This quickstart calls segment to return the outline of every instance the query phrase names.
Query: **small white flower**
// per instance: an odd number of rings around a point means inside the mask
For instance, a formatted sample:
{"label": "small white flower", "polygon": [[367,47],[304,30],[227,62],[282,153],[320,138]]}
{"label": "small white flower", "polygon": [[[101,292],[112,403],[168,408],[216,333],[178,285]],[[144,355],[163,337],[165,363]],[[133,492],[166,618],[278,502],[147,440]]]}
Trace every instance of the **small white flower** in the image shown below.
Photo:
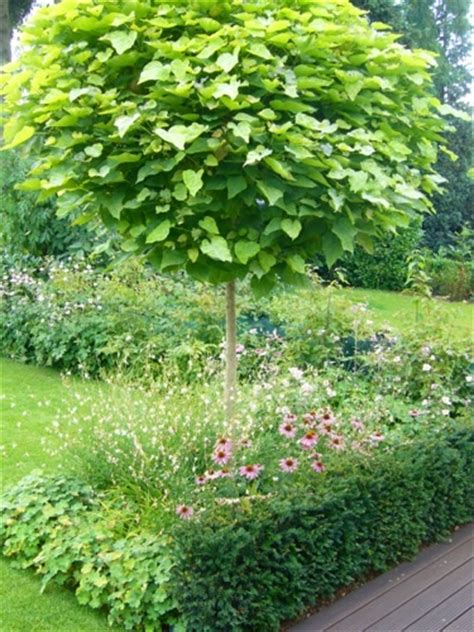
{"label": "small white flower", "polygon": [[450,412],[449,409],[444,409],[441,411],[443,416],[449,416]]}
{"label": "small white flower", "polygon": [[444,396],[441,398],[441,402],[447,406],[451,406],[452,403],[449,397],[448,396]]}
{"label": "small white flower", "polygon": [[424,372],[430,372],[432,368],[431,364],[425,363],[422,366],[423,373]]}
{"label": "small white flower", "polygon": [[467,383],[472,383],[474,379],[474,376],[472,375],[467,375],[465,379]]}
{"label": "small white flower", "polygon": [[288,370],[291,376],[296,380],[300,380],[302,379],[304,374],[302,370],[296,367],[292,367],[288,369]]}

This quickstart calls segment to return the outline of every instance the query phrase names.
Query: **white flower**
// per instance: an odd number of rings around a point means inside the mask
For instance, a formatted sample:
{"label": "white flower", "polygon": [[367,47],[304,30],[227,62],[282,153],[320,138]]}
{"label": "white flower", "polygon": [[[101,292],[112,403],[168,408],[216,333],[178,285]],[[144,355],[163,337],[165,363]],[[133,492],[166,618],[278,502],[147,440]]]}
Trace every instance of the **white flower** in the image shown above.
{"label": "white flower", "polygon": [[449,397],[448,396],[444,396],[441,398],[441,402],[447,406],[451,406],[451,402],[452,403]]}
{"label": "white flower", "polygon": [[327,396],[330,398],[335,397],[337,394],[337,392],[333,389],[330,387],[329,386],[326,390]]}
{"label": "white flower", "polygon": [[422,367],[423,372],[430,372],[432,368],[432,366],[430,364],[426,363],[424,363]]}
{"label": "white flower", "polygon": [[304,382],[301,386],[301,392],[304,394],[311,394],[313,391],[314,393],[314,386],[306,382]]}
{"label": "white flower", "polygon": [[447,416],[449,416],[450,412],[449,409],[444,409],[440,412],[442,412],[442,415]]}
{"label": "white flower", "polygon": [[302,370],[296,367],[292,367],[288,369],[288,370],[291,376],[296,380],[300,380],[302,379],[304,374]]}
{"label": "white flower", "polygon": [[472,375],[467,375],[465,379],[467,383],[472,383],[474,379],[474,376]]}

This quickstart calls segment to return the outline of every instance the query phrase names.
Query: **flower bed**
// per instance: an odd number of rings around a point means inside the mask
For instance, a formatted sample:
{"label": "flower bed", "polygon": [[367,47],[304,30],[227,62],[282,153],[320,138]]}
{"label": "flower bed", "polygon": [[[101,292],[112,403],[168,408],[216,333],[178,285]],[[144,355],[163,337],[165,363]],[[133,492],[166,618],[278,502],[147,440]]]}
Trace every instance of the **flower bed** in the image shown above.
{"label": "flower bed", "polygon": [[375,453],[369,461],[356,455],[329,474],[325,485],[288,488],[277,494],[252,494],[226,502],[222,499],[193,514],[188,521],[176,519],[163,534],[133,526],[134,506],[125,501],[111,501],[74,479],[29,477],[5,494],[0,535],[4,555],[13,557],[21,567],[34,567],[43,576],[44,584],[53,579],[74,588],[79,601],[95,608],[107,607],[110,622],[123,624],[129,630],[160,630],[169,623],[189,632],[278,630],[281,622],[299,615],[307,607],[371,572],[379,572],[416,553],[421,544],[436,540],[457,525],[469,521],[474,513],[474,488],[469,472],[474,454],[474,436],[471,428],[459,425],[446,432],[428,431],[415,441]]}

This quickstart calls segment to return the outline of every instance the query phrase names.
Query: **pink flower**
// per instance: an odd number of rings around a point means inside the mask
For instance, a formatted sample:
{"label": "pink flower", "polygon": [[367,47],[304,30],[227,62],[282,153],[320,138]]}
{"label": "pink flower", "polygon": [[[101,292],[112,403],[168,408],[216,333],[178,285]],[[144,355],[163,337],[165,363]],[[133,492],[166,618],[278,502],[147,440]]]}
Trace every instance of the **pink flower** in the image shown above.
{"label": "pink flower", "polygon": [[280,434],[289,438],[293,438],[295,435],[296,431],[296,427],[291,422],[285,421],[279,426],[279,430]]}
{"label": "pink flower", "polygon": [[291,413],[286,413],[284,416],[284,421],[290,423],[294,423],[297,421],[297,417],[295,414]]}
{"label": "pink flower", "polygon": [[259,464],[253,464],[255,465],[249,464],[251,465],[246,465],[239,468],[240,475],[248,479],[248,480],[252,480],[258,477],[260,473],[263,469],[263,466]]}
{"label": "pink flower", "polygon": [[228,451],[226,452],[231,452],[232,450],[232,442],[231,440],[226,438],[227,437],[220,437],[216,442],[215,447],[216,451],[221,450]]}
{"label": "pink flower", "polygon": [[310,464],[312,468],[315,472],[320,473],[324,472],[326,468],[325,468],[324,464],[320,461],[314,461]]}
{"label": "pink flower", "polygon": [[341,435],[335,434],[330,435],[329,447],[338,450],[340,450],[344,448],[344,439]]}
{"label": "pink flower", "polygon": [[214,471],[213,469],[210,469],[205,473],[207,480],[214,480],[220,477],[220,476],[219,472]]}
{"label": "pink flower", "polygon": [[229,452],[227,450],[219,449],[214,452],[213,457],[212,457],[214,462],[220,465],[225,465],[229,460],[231,456]]}
{"label": "pink flower", "polygon": [[378,443],[384,440],[384,436],[379,431],[375,431],[377,432],[372,433],[370,437],[371,441],[377,443]]}
{"label": "pink flower", "polygon": [[242,344],[238,344],[236,347],[236,353],[239,354],[243,353],[245,349],[245,346]]}
{"label": "pink flower", "polygon": [[351,424],[354,429],[359,432],[361,432],[363,431],[365,427],[363,423],[359,420],[354,418],[351,420]]}
{"label": "pink flower", "polygon": [[222,468],[221,470],[217,472],[218,476],[221,478],[226,478],[231,476],[231,473],[229,469],[227,468]]}
{"label": "pink flower", "polygon": [[413,409],[409,411],[409,415],[413,417],[418,417],[421,413],[417,409]]}
{"label": "pink flower", "polygon": [[318,417],[321,422],[333,422],[334,420],[334,416],[331,410],[327,408],[320,413],[319,413]]}
{"label": "pink flower", "polygon": [[316,420],[317,416],[315,411],[311,411],[309,412],[304,414],[303,417],[303,423],[305,426],[309,426],[313,425]]}
{"label": "pink flower", "polygon": [[206,475],[201,475],[197,477],[196,477],[195,481],[197,485],[199,485],[201,486],[207,483],[207,479],[208,480]]}
{"label": "pink flower", "polygon": [[298,460],[291,457],[286,457],[288,458],[282,459],[279,461],[280,469],[285,472],[291,473],[295,471],[298,468],[299,464]]}
{"label": "pink flower", "polygon": [[192,507],[184,505],[179,505],[176,510],[177,515],[182,519],[186,520],[190,519],[193,515],[194,511]]}
{"label": "pink flower", "polygon": [[246,438],[245,438],[240,441],[240,446],[243,448],[249,448],[252,446],[252,442],[250,439]]}
{"label": "pink flower", "polygon": [[313,447],[317,442],[319,438],[316,432],[312,430],[311,430],[307,432],[306,432],[304,436],[300,439],[300,443],[301,447],[305,449],[309,449]]}

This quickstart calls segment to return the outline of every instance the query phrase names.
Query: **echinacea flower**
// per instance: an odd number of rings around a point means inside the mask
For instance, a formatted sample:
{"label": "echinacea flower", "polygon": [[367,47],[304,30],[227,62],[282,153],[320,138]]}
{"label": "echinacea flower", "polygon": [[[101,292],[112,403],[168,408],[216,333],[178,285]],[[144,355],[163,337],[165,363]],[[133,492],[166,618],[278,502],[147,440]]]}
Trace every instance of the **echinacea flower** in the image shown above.
{"label": "echinacea flower", "polygon": [[249,448],[252,446],[252,442],[250,439],[246,438],[240,440],[240,446],[244,448]]}
{"label": "echinacea flower", "polygon": [[305,426],[309,426],[313,424],[316,420],[316,413],[315,411],[311,411],[309,412],[304,414],[303,417],[303,423]]}
{"label": "echinacea flower", "polygon": [[332,434],[330,437],[329,443],[329,447],[334,449],[339,450],[344,448],[344,438],[340,435],[336,434]]}
{"label": "echinacea flower", "polygon": [[218,476],[221,478],[226,478],[231,476],[231,473],[229,469],[227,468],[222,468],[221,470],[217,472]]}
{"label": "echinacea flower", "polygon": [[376,443],[380,442],[384,440],[384,435],[378,431],[375,431],[375,432],[371,434],[370,439],[371,441]]}
{"label": "echinacea flower", "polygon": [[290,423],[295,423],[297,420],[297,416],[294,414],[290,412],[289,412],[284,415],[284,421]]}
{"label": "echinacea flower", "polygon": [[300,443],[301,447],[305,449],[309,449],[313,447],[317,442],[319,438],[316,432],[312,430],[311,430],[307,432],[306,432],[304,436],[300,439]]}
{"label": "echinacea flower", "polygon": [[182,519],[187,520],[191,518],[193,516],[194,512],[193,508],[189,506],[185,505],[179,505],[176,510],[177,515]]}
{"label": "echinacea flower", "polygon": [[290,473],[294,472],[298,468],[299,464],[298,460],[291,457],[287,457],[287,458],[282,459],[279,461],[280,469],[285,472]]}
{"label": "echinacea flower", "polygon": [[285,421],[279,426],[279,430],[280,434],[289,438],[293,438],[295,436],[296,432],[296,427],[291,422]]}
{"label": "echinacea flower", "polygon": [[326,469],[324,464],[320,461],[314,461],[311,463],[311,467],[315,472],[320,473],[324,472],[325,470]]}
{"label": "echinacea flower", "polygon": [[215,447],[216,451],[221,450],[228,451],[226,452],[231,452],[232,448],[232,441],[229,439],[225,437],[220,437],[216,442]]}
{"label": "echinacea flower", "polygon": [[355,418],[351,420],[351,424],[354,429],[359,432],[361,432],[363,431],[365,427],[363,423],[359,420]]}
{"label": "echinacea flower", "polygon": [[201,486],[207,483],[208,480],[206,475],[201,475],[197,477],[196,477],[195,481],[197,485]]}
{"label": "echinacea flower", "polygon": [[212,457],[214,462],[220,465],[225,465],[229,460],[231,456],[229,452],[227,450],[219,449],[214,452],[213,457]]}
{"label": "echinacea flower", "polygon": [[252,480],[258,477],[260,473],[263,469],[263,466],[259,464],[251,464],[240,467],[239,470],[240,475],[248,479],[248,480]]}
{"label": "echinacea flower", "polygon": [[209,469],[206,473],[205,475],[208,481],[209,480],[214,480],[220,477],[220,474],[214,470],[213,469]]}

